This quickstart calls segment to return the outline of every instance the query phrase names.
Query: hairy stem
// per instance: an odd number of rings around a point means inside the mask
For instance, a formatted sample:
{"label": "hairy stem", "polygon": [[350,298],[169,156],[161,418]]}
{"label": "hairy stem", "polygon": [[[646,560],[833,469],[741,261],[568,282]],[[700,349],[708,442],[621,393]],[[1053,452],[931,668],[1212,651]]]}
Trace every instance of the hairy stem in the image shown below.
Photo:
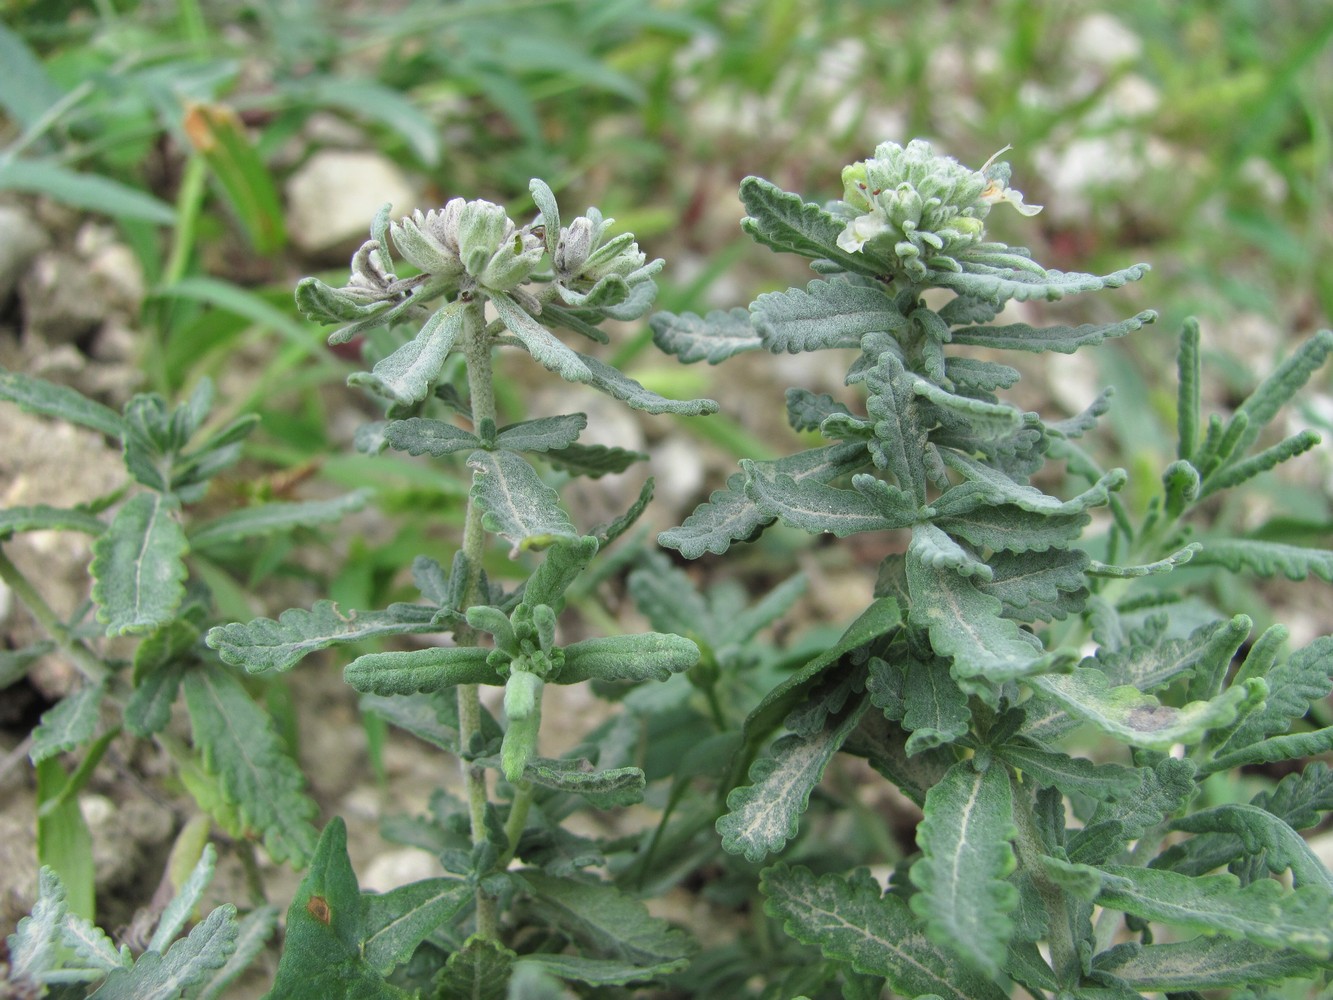
{"label": "hairy stem", "polygon": [[[478,685],[460,685],[457,689],[460,746],[464,753],[461,764],[469,811],[472,843],[477,846],[486,840],[485,815],[488,799],[486,770],[469,759],[471,747],[481,732],[481,706]],[[485,333],[481,301],[473,301],[465,307],[462,332],[474,428],[484,419],[496,420],[490,336]],[[481,508],[469,498],[465,521],[463,550],[468,570],[465,606],[486,603],[481,586],[485,541]],[[478,888],[476,895],[476,929],[481,938],[492,940],[498,938],[498,912],[495,899]],[[460,645],[476,645],[476,635],[470,628],[456,630],[456,638]]]}
{"label": "hairy stem", "polygon": [[78,670],[91,683],[100,683],[108,678],[109,672],[105,664],[81,641],[75,638],[69,629],[30,582],[20,569],[12,562],[0,546],[0,578],[27,608],[38,623],[58,644]]}

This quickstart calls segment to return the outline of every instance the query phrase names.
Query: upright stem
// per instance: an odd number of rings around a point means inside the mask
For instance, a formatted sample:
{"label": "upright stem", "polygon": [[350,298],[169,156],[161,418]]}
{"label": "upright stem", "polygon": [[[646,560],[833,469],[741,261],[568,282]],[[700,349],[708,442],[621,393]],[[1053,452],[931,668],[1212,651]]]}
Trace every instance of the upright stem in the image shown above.
{"label": "upright stem", "polygon": [[[461,765],[469,809],[472,841],[476,845],[486,841],[485,813],[488,802],[488,790],[485,769],[469,760],[469,751],[481,731],[481,706],[478,685],[459,685],[457,689],[460,746],[464,753]],[[471,302],[465,307],[462,334],[474,428],[487,418],[494,422],[496,415],[490,338],[484,332],[484,320],[481,302]],[[465,606],[485,603],[487,598],[481,589],[482,567],[485,551],[485,536],[480,507],[469,498],[465,521],[463,550],[468,570]],[[476,929],[482,939],[495,940],[498,936],[498,911],[495,899],[478,888],[476,895]],[[456,640],[463,645],[476,645],[476,635],[470,628],[456,631]]]}
{"label": "upright stem", "polygon": [[68,628],[21,571],[8,557],[0,545],[0,578],[27,608],[41,626],[57,643],[88,681],[95,684],[100,683],[108,678],[110,673],[107,667],[84,643],[73,636]]}

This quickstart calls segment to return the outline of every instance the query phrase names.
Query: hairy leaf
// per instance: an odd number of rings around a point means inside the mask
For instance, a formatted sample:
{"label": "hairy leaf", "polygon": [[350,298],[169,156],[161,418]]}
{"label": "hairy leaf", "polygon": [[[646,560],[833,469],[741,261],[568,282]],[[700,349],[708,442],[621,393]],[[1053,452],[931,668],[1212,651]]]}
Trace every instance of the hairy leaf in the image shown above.
{"label": "hairy leaf", "polygon": [[433,620],[437,609],[421,605],[396,604],[383,611],[353,611],[344,615],[333,601],[318,601],[311,610],[291,609],[283,612],[277,620],[259,618],[247,623],[232,623],[210,629],[205,640],[227,663],[244,667],[248,672],[285,671],[311,652],[331,646],[352,643],[370,638],[411,633],[440,631]]}
{"label": "hairy leaf", "polygon": [[1275,417],[1277,413],[1324,363],[1333,348],[1333,330],[1322,330],[1304,342],[1274,369],[1241,404],[1232,420],[1233,427],[1241,420],[1240,431],[1231,451],[1232,455],[1241,455],[1251,447],[1264,427]]}
{"label": "hairy leaf", "polygon": [[516,953],[497,942],[485,940],[475,935],[466,940],[463,948],[450,955],[445,966],[433,980],[434,996],[462,1000],[505,1000],[509,995],[508,987],[517,957]]}
{"label": "hairy leaf", "polygon": [[1070,674],[1035,677],[1028,682],[1058,702],[1072,715],[1092,724],[1105,733],[1129,745],[1167,751],[1176,743],[1197,744],[1207,731],[1225,726],[1248,704],[1257,704],[1266,696],[1266,686],[1259,680],[1229,689],[1211,700],[1191,702],[1180,708],[1171,707],[1129,685],[1113,686],[1104,673],[1093,668],[1079,667]]}
{"label": "hairy leaf", "polygon": [[1293,977],[1312,977],[1319,972],[1319,964],[1309,956],[1291,949],[1275,949],[1250,941],[1205,936],[1182,942],[1144,945],[1129,942],[1097,955],[1093,961],[1094,973],[1108,974],[1135,991],[1181,994],[1191,990],[1203,991],[1276,982]]}
{"label": "hairy leaf", "polygon": [[487,531],[501,535],[513,543],[511,557],[524,549],[547,546],[555,538],[576,536],[573,525],[559,503],[559,494],[543,482],[531,465],[519,455],[506,451],[476,451],[468,458],[468,465],[475,471],[470,497],[484,510],[483,523]]}
{"label": "hairy leaf", "polygon": [[524,870],[521,875],[533,891],[532,906],[542,918],[579,940],[594,956],[628,962],[644,968],[659,968],[666,964],[680,969],[693,949],[693,944],[683,932],[672,927],[664,920],[651,916],[643,903],[607,883],[557,878],[531,870]]}
{"label": "hairy leaf", "polygon": [[623,472],[635,463],[648,460],[648,454],[612,446],[572,444],[566,447],[548,450],[539,456],[556,468],[574,475],[580,475],[595,479],[605,475]]}
{"label": "hairy leaf", "polygon": [[1262,857],[1270,872],[1278,874],[1290,869],[1294,887],[1310,884],[1320,885],[1333,894],[1333,877],[1301,836],[1279,817],[1255,805],[1233,803],[1196,812],[1174,821],[1171,828],[1194,833],[1217,833],[1232,834],[1239,838],[1246,854]]}
{"label": "hairy leaf", "polygon": [[1326,961],[1333,953],[1333,896],[1317,885],[1290,891],[1271,879],[1261,879],[1244,886],[1231,874],[1192,877],[1165,870],[1123,865],[1105,865],[1095,868],[1065,863],[1049,857],[1043,860],[1050,874],[1076,893],[1091,887],[1095,903],[1148,920],[1161,921],[1186,930],[1250,940],[1277,949],[1291,948]]}
{"label": "hairy leaf", "polygon": [[547,550],[541,563],[526,583],[524,590],[524,600],[531,606],[542,604],[552,607],[556,611],[563,607],[563,594],[600,549],[598,540],[590,536],[580,536],[570,539],[560,539]]}
{"label": "hairy leaf", "polygon": [[205,844],[200,856],[193,869],[179,890],[162,911],[147,950],[164,952],[191,918],[199,904],[204,891],[212,880],[216,866],[216,848],[211,844]]}
{"label": "hairy leaf", "polygon": [[595,678],[604,681],[666,680],[673,674],[689,669],[699,660],[699,647],[689,639],[673,634],[651,632],[592,638],[563,647],[564,663],[553,680],[560,684],[572,684]]}
{"label": "hairy leaf", "polygon": [[915,553],[913,558],[933,570],[950,570],[965,578],[974,578],[978,584],[992,581],[993,572],[990,566],[965,549],[934,525],[922,524],[913,531],[911,546]]}
{"label": "hairy leaf", "polygon": [[477,449],[482,446],[482,441],[474,434],[446,421],[417,417],[390,421],[383,426],[382,437],[388,447],[414,455],[428,454],[434,457],[438,457],[465,450]]}
{"label": "hairy leaf", "polygon": [[998,470],[949,449],[941,452],[944,463],[964,477],[967,481],[947,491],[932,504],[941,518],[970,513],[980,507],[1003,505],[1013,505],[1032,513],[1051,515],[1073,515],[1108,503],[1111,493],[1125,483],[1126,475],[1122,470],[1113,470],[1102,477],[1092,488],[1067,501],[1061,501],[1030,486],[1018,483]]}
{"label": "hairy leaf", "polygon": [[867,476],[864,489],[844,490],[809,479],[799,482],[789,475],[779,473],[770,465],[742,459],[741,465],[746,477],[745,493],[766,516],[776,516],[785,523],[812,533],[830,533],[838,537],[860,532],[907,527],[916,521],[928,508],[920,510],[909,496],[896,488]]}
{"label": "hairy leaf", "polygon": [[475,647],[433,646],[425,649],[366,654],[356,658],[344,668],[344,681],[357,690],[382,696],[432,692],[464,684],[502,684],[503,680],[494,668],[487,663],[488,649]]}
{"label": "hairy leaf", "polygon": [[967,733],[971,716],[966,695],[950,675],[948,661],[940,658],[922,660],[914,657],[906,659],[903,683],[903,699],[905,707],[901,725],[912,734],[906,742],[906,753],[910,757],[935,747],[951,743]]}
{"label": "hairy leaf", "polygon": [[501,320],[529,354],[544,367],[570,382],[592,382],[592,375],[581,355],[569,348],[523,309],[514,299],[502,293],[492,292],[490,299]]}
{"label": "hairy leaf", "polygon": [[88,684],[61,699],[57,704],[43,713],[39,724],[33,732],[33,739],[28,754],[34,764],[61,753],[70,751],[90,741],[96,730],[106,689],[105,684]]}
{"label": "hairy leaf", "polygon": [[875,420],[875,439],[870,448],[877,466],[887,469],[896,478],[901,489],[923,506],[926,498],[926,472],[924,459],[927,437],[914,387],[919,377],[908,371],[893,353],[886,350],[865,377],[867,413]]}
{"label": "hairy leaf", "polygon": [[655,345],[665,353],[674,355],[683,363],[689,364],[704,360],[715,365],[737,354],[763,347],[763,342],[752,325],[750,314],[746,309],[738,307],[730,310],[714,310],[701,317],[691,311],[678,315],[667,312],[657,313],[649,319]]}
{"label": "hairy leaf", "polygon": [[1088,563],[1087,553],[1080,549],[1055,549],[1051,551],[1016,553],[1002,551],[994,553],[988,561],[994,577],[977,585],[979,590],[1001,601],[1004,617],[1027,622],[1060,618],[1081,611],[1087,585],[1084,570]]}
{"label": "hairy leaf", "polygon": [[1284,440],[1245,460],[1225,464],[1211,471],[1199,490],[1199,497],[1205,497],[1223,490],[1233,488],[1309,450],[1319,444],[1321,439],[1317,432],[1305,430]]}
{"label": "hairy leaf", "polygon": [[706,415],[717,412],[719,406],[715,401],[707,399],[693,400],[674,400],[663,397],[645,388],[642,384],[611,366],[589,355],[578,354],[589,375],[584,381],[593,388],[627,404],[632,408],[654,415],[668,413],[686,416]]}
{"label": "hairy leaf", "polygon": [[917,842],[924,855],[911,868],[911,880],[921,891],[911,898],[911,906],[935,942],[948,942],[955,952],[991,975],[997,974],[1014,926],[1008,916],[1018,904],[1018,891],[1004,879],[1017,867],[1010,841],[1016,837],[1010,781],[1006,769],[996,765],[979,772],[968,759],[957,763],[926,796],[924,818],[917,828]]}
{"label": "hairy leaf", "polygon": [[63,420],[93,429],[113,438],[120,438],[124,432],[124,422],[121,415],[107,407],[88,398],[74,389],[21,373],[13,372],[0,368],[0,398],[17,404],[25,411]]}
{"label": "hairy leaf", "polygon": [[865,698],[835,721],[831,717],[819,731],[811,736],[788,735],[774,744],[770,755],[759,759],[751,766],[748,776],[749,784],[735,788],[728,794],[726,802],[728,812],[717,820],[716,827],[725,849],[754,863],[760,862],[769,854],[780,850],[798,831],[800,817],[808,806],[811,791],[821,779],[828,764],[856,726],[870,702]]}
{"label": "hairy leaf", "polygon": [[221,968],[235,949],[238,931],[234,906],[228,904],[215,909],[182,940],[177,942],[164,954],[151,950],[140,956],[131,969],[115,969],[97,991],[97,995],[105,1000],[174,1000],[209,979],[214,971]]}
{"label": "hairy leaf", "polygon": [[[970,267],[965,262],[963,272],[936,271],[932,273],[933,284],[962,294],[998,303],[1010,300],[1024,301],[1039,300],[1056,301],[1068,295],[1108,288],[1117,288],[1130,281],[1139,280],[1151,268],[1146,264],[1139,264],[1101,276],[1074,272],[1066,273],[1051,269],[1039,274],[1011,269],[988,273],[992,269],[975,266]],[[1053,345],[1047,347],[1027,346],[1025,341],[1017,337],[1014,342],[1006,344],[983,344],[979,346],[998,346],[1028,350],[1061,349]],[[1140,315],[1133,329],[1152,321]],[[977,343],[959,339],[955,333],[955,343]],[[1070,353],[1080,345],[1075,344],[1063,352]]]}
{"label": "hairy leaf", "polygon": [[575,955],[535,953],[523,956],[515,970],[515,978],[524,965],[534,966],[561,979],[583,983],[594,986],[616,986],[642,982],[678,971],[683,964],[681,960],[673,960],[654,966],[642,966],[620,960],[591,958]]}
{"label": "hairy leaf", "polygon": [[50,971],[57,967],[61,929],[67,915],[64,887],[58,875],[51,867],[43,865],[39,871],[37,898],[30,914],[19,921],[15,933],[7,938],[10,973],[17,981],[37,983]]}
{"label": "hairy leaf", "polygon": [[1066,796],[1080,794],[1099,802],[1124,799],[1141,790],[1143,778],[1139,770],[1116,764],[1096,764],[1088,760],[1049,750],[1023,742],[1011,742],[993,748],[994,754],[1022,773],[1025,780],[1030,779],[1042,786],[1056,788]]}
{"label": "hairy leaf", "polygon": [[636,804],[642,801],[646,781],[644,772],[636,767],[624,767],[599,770],[586,758],[570,759],[556,759],[533,757],[526,762],[523,775],[524,779],[542,787],[585,797],[599,809],[608,809]]}
{"label": "hairy leaf", "polygon": [[949,569],[932,567],[921,558],[915,534],[907,555],[907,580],[913,598],[909,618],[929,631],[934,651],[953,659],[953,675],[958,681],[973,682],[964,687],[989,699],[995,697],[993,685],[1063,667],[1073,654],[1062,652],[1044,652],[1014,622],[1001,617],[1002,606],[999,600],[984,593],[970,580]]}
{"label": "hairy leaf", "polygon": [[1061,549],[1081,536],[1083,529],[1090,521],[1090,515],[1082,511],[1065,514],[1032,512],[1010,504],[998,504],[993,506],[978,506],[960,513],[934,517],[931,522],[949,534],[967,541],[976,548],[1018,553],[1029,552],[1045,553],[1054,548]]}
{"label": "hairy leaf", "polygon": [[1096,656],[1098,665],[1113,685],[1127,684],[1146,692],[1154,691],[1181,677],[1192,677],[1198,672],[1208,675],[1226,669],[1235,653],[1250,631],[1250,620],[1243,615],[1230,620],[1211,622],[1196,629],[1183,639],[1166,639],[1164,631],[1156,629],[1135,633],[1127,645],[1117,650],[1099,649]]}
{"label": "hairy leaf", "polygon": [[[1035,328],[1023,322],[1004,326],[980,326],[952,330],[951,341],[956,344],[1003,349],[1015,349],[1033,352],[1049,350],[1067,354],[1073,353],[1080,348],[1101,343],[1105,340],[1123,336],[1155,321],[1158,313],[1149,309],[1127,320],[1109,324],[1086,324],[1078,327],[1058,326]],[[1027,298],[1040,296],[1021,296]]]}
{"label": "hairy leaf", "polygon": [[515,451],[544,452],[566,448],[574,443],[587,424],[587,416],[581,413],[575,413],[523,421],[501,428],[497,434],[495,442],[496,447]]}
{"label": "hairy leaf", "polygon": [[1256,795],[1252,803],[1281,818],[1296,830],[1305,829],[1318,825],[1321,812],[1333,811],[1333,772],[1322,761],[1309,764],[1303,771],[1286,775],[1276,788]]}
{"label": "hairy leaf", "polygon": [[184,583],[187,573],[183,560],[189,545],[177,517],[179,504],[167,495],[143,492],[131,498],[117,513],[110,526],[93,544],[93,559],[89,571],[94,580],[92,596],[98,607],[98,620],[107,626],[108,636],[149,632],[172,619],[184,595]]}
{"label": "hairy leaf", "polygon": [[326,500],[283,503],[269,503],[230,512],[200,525],[189,533],[189,541],[192,548],[199,549],[213,545],[234,543],[242,540],[340,520],[345,515],[363,508],[371,495],[368,490],[358,490],[352,493]]}
{"label": "hairy leaf", "polygon": [[402,405],[412,405],[428,398],[440,376],[447,356],[463,327],[465,313],[463,303],[451,302],[433,313],[413,339],[374,365],[370,373],[358,372],[348,377],[348,385],[365,387]]}
{"label": "hairy leaf", "polygon": [[808,258],[827,260],[852,273],[874,274],[876,268],[866,255],[848,253],[838,247],[837,240],[845,227],[844,223],[817,205],[805,202],[800,196],[783,191],[772,182],[750,175],[741,182],[739,195],[749,215],[741,221],[742,229],[758,242],[780,252],[792,252]]}
{"label": "hairy leaf", "polygon": [[1197,565],[1221,565],[1233,572],[1251,571],[1265,578],[1280,574],[1292,580],[1302,580],[1312,575],[1333,583],[1333,551],[1309,548],[1280,543],[1245,539],[1204,540],[1192,561]]}
{"label": "hairy leaf", "polygon": [[88,512],[78,509],[61,509],[43,505],[8,508],[0,511],[0,541],[17,533],[31,531],[72,530],[95,536],[100,535],[106,526],[100,519]]}
{"label": "hairy leaf", "polygon": [[796,353],[831,348],[857,348],[866,332],[890,333],[904,326],[906,321],[888,294],[881,288],[820,280],[814,280],[803,290],[792,288],[784,291],[761,294],[750,307],[754,329],[760,336],[766,349],[774,353]]}
{"label": "hairy leaf", "polygon": [[234,950],[223,965],[203,980],[194,1000],[216,1000],[252,963],[263,950],[277,926],[278,910],[272,906],[265,906],[255,909],[239,921]]}
{"label": "hairy leaf", "polygon": [[1272,737],[1221,755],[1201,766],[1201,772],[1205,774],[1248,766],[1295,760],[1305,757],[1320,755],[1333,749],[1333,725],[1311,732]]}
{"label": "hairy leaf", "polygon": [[959,962],[950,952],[928,939],[905,901],[893,894],[882,894],[878,883],[864,870],[854,871],[848,879],[832,873],[818,878],[806,868],[777,865],[763,871],[760,888],[766,898],[764,910],[798,941],[819,948],[825,957],[848,963],[858,972],[885,977],[897,995],[916,997],[931,995],[947,1000],[1004,1000],[1008,994],[984,974]]}
{"label": "hairy leaf", "polygon": [[456,878],[441,877],[423,880],[400,886],[383,894],[363,893],[362,941],[361,949],[367,963],[379,973],[385,974],[409,959],[419,944],[437,928],[448,925],[474,898],[474,892],[466,882]]}
{"label": "hairy leaf", "polygon": [[[661,533],[657,539],[663,546],[679,550],[685,558],[698,558],[706,552],[721,554],[735,541],[748,539],[774,520],[773,515],[765,515],[756,503],[745,494],[745,475],[738,473],[728,479],[726,489],[712,492],[707,503],[701,504],[680,526]],[[787,475],[797,482],[827,483],[841,475],[857,470],[866,464],[865,447],[859,441],[812,449],[768,463],[762,463],[766,475]]]}
{"label": "hairy leaf", "polygon": [[209,772],[217,778],[224,795],[248,829],[259,836],[274,861],[289,861],[298,869],[314,849],[315,831],[309,822],[317,812],[316,804],[304,793],[305,778],[286,751],[270,717],[256,705],[237,680],[225,669],[193,669],[184,676],[183,685],[194,741]]}

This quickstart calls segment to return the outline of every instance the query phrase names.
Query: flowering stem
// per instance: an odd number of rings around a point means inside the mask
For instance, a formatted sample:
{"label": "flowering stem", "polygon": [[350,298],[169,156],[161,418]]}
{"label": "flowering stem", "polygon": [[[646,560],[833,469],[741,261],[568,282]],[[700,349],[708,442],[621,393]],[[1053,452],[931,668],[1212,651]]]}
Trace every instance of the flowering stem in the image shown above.
{"label": "flowering stem", "polygon": [[[481,733],[481,707],[478,685],[458,685],[457,692],[460,748],[463,752],[462,771],[468,801],[472,843],[477,846],[486,840],[485,813],[488,802],[486,770],[469,759],[472,745]],[[490,337],[486,334],[481,301],[472,301],[464,308],[462,333],[474,428],[486,419],[494,421],[496,416]],[[480,507],[469,497],[465,521],[463,550],[467,563],[466,606],[486,603],[486,596],[481,589],[482,567],[485,552],[485,535]],[[476,892],[476,931],[483,939],[494,940],[498,938],[498,911],[495,899],[479,887]],[[477,639],[474,630],[464,627],[454,633],[460,645],[476,645]]]}

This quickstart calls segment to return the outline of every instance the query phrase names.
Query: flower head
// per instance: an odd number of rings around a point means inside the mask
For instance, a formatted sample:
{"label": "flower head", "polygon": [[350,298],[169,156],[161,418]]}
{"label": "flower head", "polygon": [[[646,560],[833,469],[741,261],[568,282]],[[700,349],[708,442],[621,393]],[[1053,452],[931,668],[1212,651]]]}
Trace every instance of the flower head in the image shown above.
{"label": "flower head", "polygon": [[923,279],[931,269],[959,270],[958,256],[985,240],[984,220],[994,203],[1009,202],[1023,215],[1034,215],[1042,207],[1024,205],[1022,193],[1008,188],[1009,164],[995,162],[1002,150],[979,170],[972,170],[950,157],[937,155],[927,141],[913,140],[904,147],[890,141],[877,146],[874,157],[843,169],[844,199],[837,207],[848,220],[836,243],[848,253],[861,252],[866,245],[896,256],[900,268],[913,280]]}

